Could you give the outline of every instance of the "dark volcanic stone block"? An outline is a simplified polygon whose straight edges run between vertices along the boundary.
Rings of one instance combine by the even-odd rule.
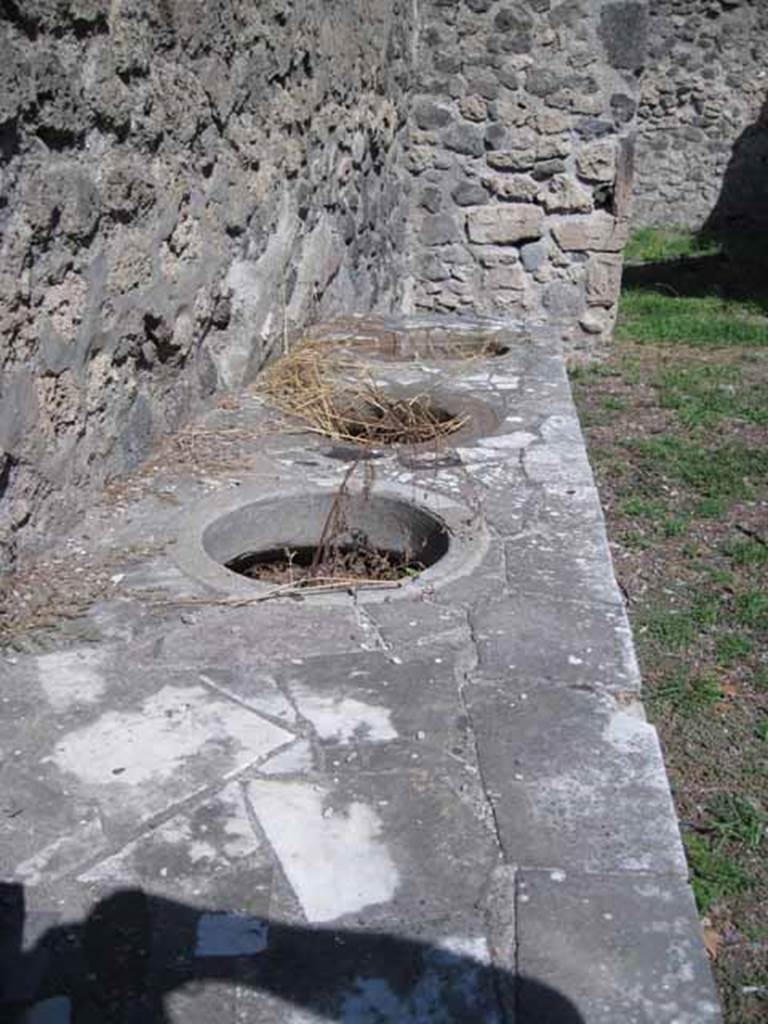
[[[619,0],[619,2],[609,3],[602,9],[599,30],[608,60],[613,67],[631,70],[641,69],[646,57],[648,24],[646,5],[638,0]]]

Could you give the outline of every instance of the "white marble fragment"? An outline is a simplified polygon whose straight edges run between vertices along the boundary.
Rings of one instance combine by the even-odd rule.
[[[328,802],[329,793],[320,786],[302,782],[259,780],[248,783],[248,794],[257,817],[309,922],[331,921],[346,914],[358,912],[369,905],[392,901],[398,884],[398,873],[388,849],[381,838],[381,821],[371,808],[360,802],[354,802],[334,813]]]

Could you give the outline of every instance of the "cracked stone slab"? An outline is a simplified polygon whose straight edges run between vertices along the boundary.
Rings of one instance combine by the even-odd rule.
[[[57,944],[66,943],[66,956],[42,962],[41,990],[31,1014],[50,1012],[44,993],[64,981],[68,994],[58,1012],[77,1006],[78,1014],[130,1008],[139,1019],[156,1019],[158,1013],[171,1024],[201,1024],[205,1021],[345,1021],[351,1024],[366,1021],[459,1024],[471,1019],[500,1024],[505,1020],[499,998],[500,984],[512,978],[508,965],[498,963],[486,936],[483,918],[477,914],[460,917],[454,915],[404,924],[396,934],[374,928],[309,927],[269,917],[208,911],[133,890],[124,890],[107,897],[82,923],[68,924],[48,933],[39,952],[53,953]],[[102,989],[91,982],[112,970],[113,990]],[[115,952],[120,958],[118,971],[113,968]],[[553,993],[548,994],[560,1006],[563,1002]],[[45,974],[55,965],[57,977]]]
[[[417,603],[385,602],[365,608],[365,614],[376,629],[379,637],[380,649],[389,657],[404,659],[426,648],[462,648],[471,642],[467,617],[464,610],[437,603],[433,600],[422,600]]]
[[[403,650],[403,657],[393,656],[388,652],[357,653],[334,658],[322,656],[279,666],[274,674],[281,688],[289,696],[297,714],[323,745],[347,745],[386,744],[391,750],[395,741],[416,733],[423,724],[422,714],[434,710],[446,732],[451,733],[451,716],[461,710],[458,679],[462,673],[465,651],[448,648],[439,652],[429,649]],[[438,720],[433,716],[432,724],[438,726]]]
[[[237,783],[231,783],[215,796],[171,818],[156,828],[144,833],[107,857],[100,860],[78,875],[77,882],[88,889],[93,897],[126,886],[140,888],[155,894],[212,910],[224,906],[235,912],[246,912],[252,915],[268,916],[275,886],[279,887],[278,866],[268,844],[255,828],[243,788]]]
[[[43,715],[38,749],[13,760],[5,777],[20,801],[21,813],[12,819],[5,835],[7,869],[26,884],[52,883],[107,848],[113,835],[131,831],[147,820],[209,788],[223,786],[227,778],[293,742],[296,735],[182,675],[154,691],[144,680],[145,689],[123,705],[112,703],[88,708],[88,717],[74,726],[59,724]],[[134,678],[129,670],[122,677],[127,683]]]
[[[107,851],[109,847],[109,841],[103,827],[102,819],[97,806],[92,804],[85,812],[75,807],[82,816],[76,821],[60,825],[54,838],[38,846],[28,856],[23,857],[24,846],[13,851],[15,866],[9,870],[14,879],[27,885],[36,886],[43,885],[50,886],[87,861]],[[41,817],[41,808],[36,807],[36,816]],[[29,815],[27,825],[34,819]],[[62,800],[63,805],[69,803]]]
[[[513,864],[594,872],[651,872],[686,878],[687,866],[656,732],[635,707],[621,705],[608,696],[573,688],[555,687],[531,679],[527,682],[470,685],[467,689],[467,700],[475,734],[484,784],[493,806],[505,859]]]
[[[435,382],[492,404],[500,418],[496,435],[471,440],[433,460],[384,451],[375,461],[375,487],[398,487],[413,501],[423,492],[450,498],[484,523],[490,537],[466,575],[424,590],[417,599],[367,603],[342,594],[230,606],[171,567],[173,525],[192,503],[248,488],[337,486],[347,468],[318,437],[261,432],[267,410],[246,395],[238,409],[203,414],[204,428],[243,427],[242,472],[213,468],[196,481],[194,466],[164,467],[114,505],[91,509],[80,531],[64,541],[67,551],[95,549],[119,568],[114,588],[78,622],[20,656],[1,660],[0,765],[9,799],[1,855],[20,883],[1,907],[13,925],[13,893],[25,897],[27,921],[22,938],[12,929],[8,960],[20,979],[14,943],[22,945],[37,1016],[99,1005],[88,979],[135,971],[140,983],[132,1013],[180,1024],[305,1024],[321,1020],[511,1024],[516,998],[525,1019],[562,1024],[666,1023],[700,1008],[707,1022],[709,991],[681,847],[656,735],[636,703],[640,682],[627,619],[613,576],[604,525],[556,337],[546,328],[511,340],[509,357],[497,361],[382,368],[381,377],[429,389]]]
[[[332,794],[329,788],[308,781],[252,780],[248,785],[248,799],[301,905],[307,920],[311,922],[327,922],[358,912],[373,904],[391,902],[398,886],[399,875],[383,833],[382,821],[374,807],[363,801],[353,801],[336,811],[329,800]],[[307,842],[308,834],[312,836],[311,846]]]
[[[51,767],[90,796],[99,799],[106,818],[144,820],[182,800],[216,780],[222,780],[292,741],[292,734],[235,703],[222,699],[199,684],[180,686],[166,685],[134,709],[106,711],[84,726],[60,737],[48,759]]]
[[[524,980],[535,977],[571,1000],[586,1024],[714,1024],[722,1020],[706,956],[698,934],[698,919],[689,887],[680,879],[650,876],[585,875],[569,871],[549,872],[523,870],[519,873],[517,909],[520,971],[523,976],[518,993],[518,1009],[520,1021],[556,1021],[541,1006],[541,990]]]
[[[47,699],[57,713],[65,712],[74,707],[98,703],[106,687],[103,669],[110,653],[107,649],[90,646],[51,653],[37,657],[37,668],[40,683]]]
[[[297,712],[289,697],[280,689],[274,675],[262,669],[241,651],[237,651],[228,665],[199,663],[198,679],[214,691],[247,707],[277,724],[295,731],[297,720]]]
[[[310,600],[290,602],[290,615],[286,615],[286,604],[279,602],[265,602],[242,608],[217,606],[215,600],[211,606],[193,607],[184,613],[184,622],[166,631],[157,646],[156,659],[174,666],[209,664],[228,665],[235,659],[246,659],[255,667],[276,661],[292,660],[322,654],[332,655],[358,651],[364,646],[368,636],[359,623],[352,604],[335,606],[330,615],[325,607]]]
[[[611,554],[597,492],[592,486],[546,486],[509,493],[509,489],[495,489],[485,496],[484,509],[490,523],[505,539],[506,570],[509,587],[516,592],[538,594],[558,599],[565,594],[572,600],[588,603],[622,604],[622,598],[614,575]]]
[[[210,913],[136,889],[115,889],[78,920],[58,924],[49,929],[32,949],[20,951],[10,962],[15,980],[24,983],[14,991],[4,988],[3,999],[9,995],[28,1005],[27,1011],[10,1019],[26,1024],[30,1021],[77,1024],[84,1020],[162,1020],[174,1024],[201,1024],[205,1021],[233,1021],[237,983],[244,975],[244,918],[231,914],[219,922],[212,936]],[[251,936],[257,922],[252,919]]]
[[[168,993],[164,999],[163,1010],[167,1024],[210,1024],[214,1021],[229,1024],[236,1020],[237,992],[230,979],[219,980],[194,980],[183,988]]]
[[[373,653],[309,659],[302,665],[284,665],[275,673],[282,689],[292,695],[306,747],[292,748],[268,760],[255,774],[274,775],[276,761],[286,762],[290,774],[293,755],[305,758],[305,773],[324,772],[407,773],[413,771],[438,774],[458,769],[464,786],[479,776],[472,733],[462,692],[468,667],[473,663],[470,650],[418,648],[403,659],[382,653]]]
[[[352,807],[363,804],[379,823],[378,839],[369,829],[367,835],[387,849],[387,864],[393,864],[398,878],[387,902],[369,905],[341,919],[345,923],[366,925],[398,933],[405,923],[416,921],[425,916],[434,919],[444,914],[468,913],[482,901],[492,873],[500,861],[500,853],[488,802],[475,774],[467,772],[465,766],[445,759],[437,772],[434,763],[397,767],[382,771],[362,770],[353,762],[332,767],[332,786],[325,788],[324,812],[329,823],[337,819],[346,829]],[[311,877],[315,874],[310,848],[303,851],[303,870]]]
[[[311,774],[314,768],[314,756],[311,743],[306,739],[298,739],[290,747],[286,748],[269,758],[259,767],[259,774],[267,776],[306,776]]]
[[[565,584],[560,599],[543,594],[514,591],[496,600],[476,607],[471,614],[479,658],[478,675],[498,679],[532,678],[567,685],[581,685],[619,694],[640,694],[641,682],[630,627],[624,607],[620,605],[588,604],[567,599],[569,593]]]
[[[57,713],[47,700],[40,684],[37,657],[14,656],[4,660],[0,701],[0,767],[4,797],[1,805],[4,811],[3,826],[0,830],[0,859],[6,876],[12,876],[17,865],[25,865],[24,881],[35,884],[43,877],[52,880],[75,864],[89,851],[97,851],[106,844],[96,801],[84,794],[68,792],[43,759],[61,734],[86,720],[90,710]],[[87,663],[87,687],[91,688],[94,660]]]
[[[613,574],[607,542],[602,531],[573,530],[564,522],[560,530],[534,529],[505,543],[505,553],[508,585],[518,593],[561,599],[565,594],[573,601],[588,604],[601,603],[622,607],[621,596]]]

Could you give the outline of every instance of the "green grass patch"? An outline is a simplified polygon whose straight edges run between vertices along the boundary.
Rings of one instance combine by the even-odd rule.
[[[733,443],[711,448],[671,435],[627,442],[626,446],[637,456],[642,468],[688,487],[703,497],[716,500],[746,498],[753,496],[754,484],[764,479],[768,473],[768,449],[759,449]]]
[[[739,625],[749,628],[757,632],[768,632],[768,591],[762,590],[752,590],[738,595],[735,600],[735,618]]]
[[[705,498],[696,504],[695,509],[695,513],[699,518],[706,519],[718,519],[722,518],[728,507],[728,502],[721,498]]]
[[[683,515],[668,518],[663,524],[662,528],[664,536],[668,539],[684,535],[689,528],[690,524],[689,516],[684,515]]]
[[[692,258],[719,253],[722,247],[716,240],[685,230],[658,228],[642,228],[632,233],[625,251],[625,262],[630,263],[652,263],[678,259]]]
[[[662,293],[640,287],[625,289],[621,297],[616,336],[621,339],[654,344],[665,343],[710,347],[743,345],[752,346],[768,346],[768,320],[758,304],[746,301],[725,300],[717,296],[696,297]]]
[[[589,363],[587,364],[577,364],[569,366],[568,371],[568,375],[572,381],[580,382],[607,377],[617,377],[622,375],[616,370],[609,367],[602,363]]]
[[[742,894],[752,886],[753,881],[742,865],[739,854],[758,851],[764,842],[767,818],[763,809],[756,803],[738,794],[723,794],[716,798],[708,809],[708,836],[694,834],[684,837],[689,864],[693,873],[692,883],[700,911],[706,914],[713,905]]]
[[[737,634],[724,634],[717,639],[715,647],[715,654],[718,664],[724,667],[731,667],[739,661],[747,657],[752,653],[754,646],[750,638]]]
[[[639,551],[646,550],[654,545],[651,539],[638,531],[631,530],[625,532],[622,536],[622,543],[628,550]]]
[[[718,797],[709,808],[712,819],[711,828],[723,840],[744,846],[751,850],[758,850],[764,841],[766,824],[768,819],[761,807],[737,794],[725,794]]]
[[[688,647],[694,640],[698,631],[697,623],[693,615],[687,610],[676,610],[654,609],[642,615],[640,621],[641,631],[658,646],[666,650],[675,651]]]
[[[732,264],[763,264],[768,258],[768,245],[764,233],[740,232],[736,234],[720,234],[716,237],[704,233],[673,227],[648,227],[635,230],[631,235],[625,250],[626,263],[636,264],[699,259],[705,256],[725,255]]]
[[[709,710],[723,699],[723,692],[716,678],[710,675],[692,677],[685,671],[667,677],[651,689],[647,696],[648,704],[666,713],[673,713],[685,718],[693,718]]]
[[[622,513],[627,516],[635,518],[641,518],[653,521],[658,521],[664,519],[666,515],[666,508],[662,503],[653,501],[637,496],[635,496],[624,502],[621,508]]]
[[[692,872],[692,884],[698,907],[701,913],[707,913],[714,904],[741,895],[751,887],[751,879],[738,861],[722,850],[720,843],[707,837],[695,834],[689,834],[684,837],[689,866]]]
[[[768,545],[751,539],[733,541],[723,546],[723,553],[730,558],[735,566],[742,568],[758,568],[768,565]]]
[[[721,588],[733,588],[736,582],[736,576],[730,571],[718,568],[706,570],[706,574],[710,583]]]
[[[712,364],[695,365],[676,364],[661,371],[656,379],[655,384],[659,392],[660,407],[676,410],[683,425],[690,428],[710,426],[724,419],[737,419],[758,425],[768,425],[768,388],[764,385],[747,385],[743,382],[741,368],[732,365]]]
[[[694,621],[700,629],[708,629],[717,626],[721,620],[723,604],[722,600],[719,596],[710,594],[699,594],[694,601],[691,608],[691,615]]]

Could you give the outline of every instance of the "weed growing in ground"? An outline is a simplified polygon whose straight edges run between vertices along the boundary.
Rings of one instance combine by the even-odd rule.
[[[768,819],[762,809],[753,802],[734,794],[721,794],[710,805],[711,827],[717,836],[724,840],[746,846],[752,850],[757,850],[764,842],[766,825]]]
[[[622,504],[622,511],[624,515],[656,521],[663,519],[666,515],[666,508],[661,502],[649,500],[638,496],[634,496]]]
[[[669,538],[681,536],[689,529],[690,517],[687,515],[679,515],[670,518],[665,521],[663,525],[663,530],[665,537]]]
[[[741,625],[762,633],[768,631],[768,590],[751,590],[737,596],[735,602],[735,619]]]
[[[719,844],[701,835],[694,834],[685,836],[684,840],[689,863],[693,873],[692,884],[698,907],[702,913],[707,913],[715,904],[740,895],[749,889],[751,884],[751,878],[733,857],[723,852]]]
[[[724,667],[729,667],[753,653],[753,644],[751,638],[735,634],[726,634],[718,638],[715,645],[715,654],[718,664]]]
[[[699,677],[692,677],[684,670],[656,684],[652,690],[648,692],[647,701],[651,705],[686,718],[691,718],[708,710],[723,700],[723,692],[716,678],[710,675]]]
[[[735,566],[742,568],[752,567],[757,568],[768,565],[768,544],[751,539],[732,540],[723,545],[722,550],[733,562]]]
[[[693,641],[696,635],[696,624],[694,618],[689,612],[682,610],[651,609],[640,619],[639,626],[641,632],[645,632],[650,639],[660,646],[675,651],[688,647]]]

